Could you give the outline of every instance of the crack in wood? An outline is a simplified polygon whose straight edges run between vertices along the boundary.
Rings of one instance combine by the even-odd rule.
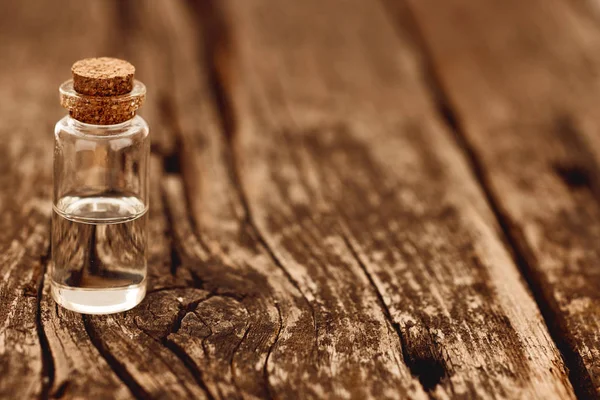
[[[82,315],[83,323],[86,332],[92,343],[96,348],[100,354],[115,373],[128,388],[135,397],[139,399],[146,399],[151,398],[150,394],[141,386],[127,370],[127,368],[107,349],[105,347],[99,333],[95,332],[88,315]]]
[[[414,347],[400,327],[398,323],[394,321],[382,295],[363,261],[361,259],[355,247],[348,237],[348,228],[343,226],[344,233],[342,233],[342,237],[347,248],[362,270],[377,296],[381,307],[384,312],[389,323],[397,334],[402,348],[403,361],[411,372],[411,374],[417,378],[425,391],[429,394],[430,398],[435,389],[448,374],[440,356],[432,356],[431,349],[436,346],[431,343]],[[418,349],[430,349],[427,355]]]
[[[171,326],[169,331],[165,337],[166,338],[169,334],[178,332],[181,326],[181,322],[187,313],[194,311],[201,302],[207,300],[210,296],[209,297],[190,302],[182,306]]]
[[[171,264],[170,265],[170,272],[173,277],[177,276],[178,271],[182,264],[181,258],[177,250],[175,241],[171,238],[174,238],[174,230],[173,232],[174,221],[173,221],[170,213],[165,210],[164,213],[166,217],[167,225],[167,233],[171,239],[170,246],[171,246],[170,255]],[[163,204],[165,204],[165,198],[164,191],[161,190],[161,195],[163,198]]]
[[[316,310],[301,290],[299,285],[293,278],[285,268],[281,262],[280,267],[287,276],[288,280],[294,284],[299,292],[300,292],[307,302],[311,310],[313,322],[315,349],[318,349],[319,328],[317,322]],[[300,162],[298,156],[295,152],[287,152],[288,155],[298,171],[301,171],[300,178],[305,188],[309,189],[312,185],[309,185]],[[265,239],[259,234],[259,239],[263,245],[271,254],[273,259],[277,262],[275,254],[269,246]],[[282,132],[282,138],[290,145],[294,145],[290,142],[286,132]],[[250,216],[249,207],[247,204],[247,199],[243,198],[243,203],[247,211],[247,215]],[[232,168],[236,168],[237,172],[236,160],[235,157],[232,161]],[[296,214],[298,221],[302,221],[303,217]],[[242,191],[241,184],[238,183],[240,192]],[[250,217],[249,217],[251,224],[255,224]],[[258,228],[253,226],[254,230],[258,232]],[[232,115],[234,111],[230,111]],[[233,147],[231,143],[229,147]],[[314,196],[314,193],[310,193]]]
[[[41,314],[41,302],[43,294],[44,282],[46,277],[47,267],[50,261],[51,253],[50,241],[46,251],[40,259],[40,264],[41,270],[38,278],[37,289],[36,318],[36,326],[40,344],[42,351],[42,386],[41,399],[48,399],[54,380],[54,363],[50,346],[48,339],[44,331]]]
[[[279,339],[283,326],[283,322],[282,317],[281,310],[278,303],[276,301],[275,305],[278,311],[279,323],[277,334],[274,341],[269,348],[265,361],[263,368],[263,374],[265,382],[266,389],[266,393],[269,399],[274,399],[274,395],[271,389],[269,382],[269,375],[268,368],[269,360],[274,349]]]
[[[186,367],[192,374],[198,385],[203,389],[207,396],[208,400],[213,400],[215,399],[202,378],[203,375],[201,370],[198,368],[194,362],[186,352],[185,349],[180,348],[174,341],[165,338],[163,342],[164,345],[183,362]]]
[[[157,98],[159,117],[163,122],[164,126],[168,128],[174,138],[173,151],[172,153],[166,153],[159,147],[152,148],[152,152],[161,156],[163,160],[163,170],[167,173],[180,174],[181,172],[180,158],[179,157],[181,153],[181,143],[180,128],[177,121],[177,111],[172,102],[170,96],[164,93],[156,93]]]
[[[189,355],[186,350],[177,343],[177,337],[170,338],[171,334],[177,334],[181,327],[182,321],[189,312],[194,313],[195,317],[210,331],[209,335],[201,339],[202,348],[206,357],[209,358],[211,353],[206,344],[206,339],[210,338],[214,333],[210,323],[204,320],[201,314],[195,311],[201,304],[209,301],[214,298],[225,298],[228,296],[214,295],[210,295],[200,300],[193,302],[184,307],[184,312],[179,314],[170,332],[163,340],[165,344],[173,351],[179,354],[179,356],[184,362],[189,364],[188,367],[202,382],[203,387],[208,394],[212,397],[210,390],[206,385],[202,379],[203,373],[196,363]],[[245,328],[244,333],[239,341],[233,349],[229,361],[229,367],[231,370],[232,377],[235,377],[233,366],[233,361],[238,350],[247,337],[251,329],[250,325]],[[216,389],[219,394],[218,398],[227,398],[228,396],[221,391],[220,385],[216,385]],[[236,392],[242,397],[244,397],[239,387],[236,386]]]
[[[61,399],[66,393],[68,389],[71,385],[71,381],[69,380],[65,380],[64,382],[60,384],[58,388],[56,388],[52,396],[53,399]]]
[[[282,272],[295,289],[299,292],[311,313],[313,323],[314,337],[314,342],[317,349],[318,339],[319,332],[317,324],[316,310],[313,305],[308,299],[296,280],[292,277],[281,261],[275,254],[264,238],[259,232],[254,222],[244,193],[240,185],[237,173],[238,169],[235,156],[232,149],[232,144],[228,141],[229,147],[227,158],[230,164],[230,168],[234,177],[235,188],[243,206],[246,218],[244,222],[273,262]],[[276,337],[267,354],[263,368],[263,374],[265,377],[265,386],[266,392],[272,399],[273,397],[269,383],[268,361],[272,351],[276,346],[282,327],[281,314],[279,309],[280,325]],[[228,140],[231,138],[231,135],[225,135]]]
[[[233,382],[241,398],[243,398],[243,394],[239,386],[236,381],[235,377],[236,377],[234,365],[234,360],[237,353],[242,345],[243,342],[247,339],[248,335],[251,330],[252,326],[249,324],[244,331],[242,337],[233,349],[232,354],[230,360],[229,367]],[[268,387],[268,380],[264,382]],[[268,394],[268,388],[267,391]],[[266,366],[266,361],[265,364]]]
[[[197,308],[199,304],[209,299],[211,296],[202,298],[180,305],[180,309],[173,321],[168,331],[160,338],[155,338],[156,341],[160,343],[172,352],[175,356],[181,360],[184,365],[190,372],[199,386],[203,389],[209,400],[212,400],[213,398],[208,388],[202,378],[202,371],[199,370],[187,354],[184,349],[182,349],[174,342],[168,338],[169,335],[177,333],[180,329],[182,320],[188,313],[193,312]],[[137,328],[152,337],[153,337],[152,333],[147,331],[142,326]],[[157,292],[162,291],[160,292],[175,290],[175,288],[163,288],[165,289],[154,291]],[[186,287],[182,289],[189,289]]]
[[[148,334],[152,339],[159,343],[167,349],[179,359],[183,364],[185,368],[189,370],[194,380],[200,388],[202,388],[209,400],[211,399],[210,394],[206,389],[202,380],[202,374],[197,374],[196,369],[189,365],[181,356],[179,352],[175,351],[169,346],[167,341],[163,339],[158,339],[153,336]],[[174,371],[173,372],[175,377],[177,381],[184,390],[188,393],[188,396],[193,397],[194,395],[186,386],[185,378],[184,378]],[[163,362],[167,362],[159,353],[157,358],[160,358]],[[139,328],[144,332],[144,329]]]
[[[130,52],[132,46],[134,45],[130,39],[134,27],[138,22],[136,19],[136,13],[131,4],[132,3],[121,1],[114,1],[113,11],[115,34],[119,39],[119,45],[110,50],[112,50],[118,53],[121,57]]]

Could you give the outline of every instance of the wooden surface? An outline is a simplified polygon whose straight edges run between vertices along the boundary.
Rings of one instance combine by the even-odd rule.
[[[1,2],[0,12],[0,226],[0,398],[384,399],[449,399],[453,398],[564,399],[600,397],[600,202],[600,118],[600,7],[586,0],[477,1],[457,0],[316,0],[294,1],[244,0],[55,2],[45,0],[33,3]],[[68,77],[72,61],[102,54],[131,60],[150,92],[142,113],[152,130],[149,292],[142,305],[127,313],[86,317],[60,308],[52,301],[44,274],[49,258],[52,127],[63,113],[58,104],[57,86]]]

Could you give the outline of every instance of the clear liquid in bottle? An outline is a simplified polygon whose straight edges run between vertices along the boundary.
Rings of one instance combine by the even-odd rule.
[[[68,309],[86,314],[104,314],[125,311],[137,305],[145,295],[147,236],[147,208],[141,200],[136,197],[115,193],[86,196],[71,195],[62,197],[54,205],[52,229],[52,244],[53,264],[51,270],[51,288],[53,296],[60,305]]]

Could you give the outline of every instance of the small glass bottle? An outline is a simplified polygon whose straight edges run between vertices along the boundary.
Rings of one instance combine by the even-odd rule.
[[[78,61],[72,66],[73,78],[60,86],[61,104],[70,111],[55,126],[53,215],[52,226],[52,262],[50,272],[52,296],[59,305],[71,310],[87,314],[106,314],[128,310],[140,303],[145,296],[146,284],[148,186],[148,168],[150,144],[148,124],[135,113],[144,101],[146,89],[142,83],[133,79],[135,68],[126,61],[110,58],[95,58]]]

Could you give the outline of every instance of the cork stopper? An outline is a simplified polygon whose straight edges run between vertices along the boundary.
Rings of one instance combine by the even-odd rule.
[[[113,96],[125,94],[132,90],[135,67],[127,61],[108,57],[101,57],[99,58],[89,58],[78,61],[74,63],[71,70],[73,75],[74,89],[79,93],[91,96]]]
[[[103,57],[101,58],[91,58],[78,61],[72,66],[73,79],[66,82],[60,87],[61,105],[69,110],[71,117],[85,123],[101,125],[110,125],[124,122],[134,117],[137,110],[144,103],[146,88],[142,83],[134,79],[135,67],[126,61],[113,58]]]

